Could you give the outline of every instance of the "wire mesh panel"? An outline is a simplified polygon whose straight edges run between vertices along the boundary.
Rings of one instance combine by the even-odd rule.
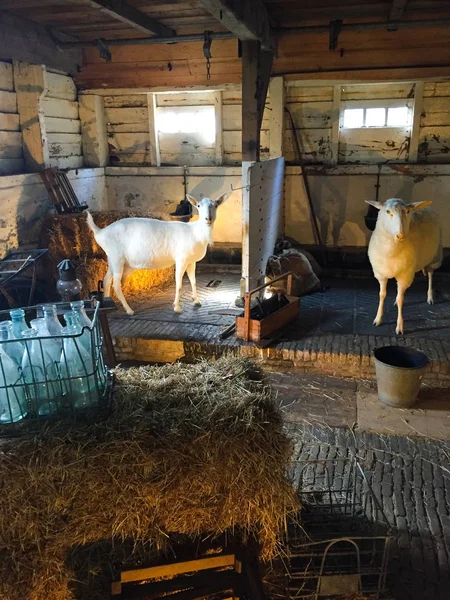
[[[23,330],[21,338],[0,339],[0,435],[7,435],[31,430],[49,420],[62,419],[89,421],[94,419],[108,407],[111,375],[108,371],[104,362],[102,349],[103,343],[98,315],[100,305],[98,303],[94,311],[91,326],[61,328],[61,335],[49,335],[48,330],[45,335],[33,328]],[[30,318],[36,311],[36,307],[23,309]],[[7,322],[2,321],[2,332],[8,327]]]
[[[293,471],[302,507],[297,519],[289,524],[286,537],[287,560],[286,571],[282,585],[284,589],[283,595],[288,598],[317,600],[332,599],[354,595],[382,598],[385,592],[388,550],[390,538],[389,526],[380,503],[374,494],[362,467],[355,457],[330,460],[309,460],[296,462]]]

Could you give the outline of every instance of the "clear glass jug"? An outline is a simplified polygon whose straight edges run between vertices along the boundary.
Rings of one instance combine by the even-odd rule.
[[[22,375],[25,382],[29,399],[31,403],[36,409],[39,415],[53,414],[59,410],[63,390],[59,378],[59,372],[57,356],[59,355],[59,348],[56,357],[51,352],[46,344],[47,340],[43,340],[37,339],[38,331],[35,329],[30,329],[22,334],[25,341],[25,349],[22,362]]]
[[[20,341],[15,342],[11,342],[2,346],[6,354],[16,363],[17,367],[20,367],[22,361],[24,346]],[[11,321],[4,321],[0,323],[0,341],[6,341],[15,339],[13,334]]]
[[[91,331],[93,326],[92,322],[87,315],[85,311],[84,305],[84,301],[75,301],[70,303],[71,309],[77,316],[82,329],[84,328],[88,328],[87,330],[85,329],[81,338],[82,343],[85,347],[87,351],[91,354]]]
[[[12,334],[15,339],[22,340],[22,332],[28,330],[29,328],[26,322],[25,317],[25,311],[22,309],[12,309],[10,313],[12,324]],[[24,342],[21,342],[21,345],[24,346]]]
[[[82,330],[78,316],[76,312],[72,311],[64,315],[67,325],[65,329],[66,337],[64,337],[63,348],[61,355],[60,369],[62,377],[67,378],[66,388],[72,399],[73,406],[78,409],[90,407],[98,403],[98,395],[96,383],[93,373],[92,357],[85,347],[81,340],[82,336],[76,337],[70,337],[79,335]]]
[[[22,383],[19,369],[15,363],[5,352],[2,345],[0,345],[0,360],[1,364],[0,373],[0,423],[10,423],[19,421],[25,417],[28,413],[24,387],[20,385]]]

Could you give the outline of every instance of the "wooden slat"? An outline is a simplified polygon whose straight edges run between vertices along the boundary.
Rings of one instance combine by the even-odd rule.
[[[49,153],[50,157],[63,157],[82,156],[82,148],[81,143],[64,143],[59,142],[55,143],[49,143]]]
[[[148,111],[147,107],[129,107],[125,108],[106,108],[105,111],[106,120],[108,124],[120,124],[118,125],[127,124],[146,123],[148,120]]]
[[[414,92],[414,84],[412,83],[396,84],[398,83],[389,84],[381,84],[369,85],[371,84],[357,85],[346,85],[342,86],[341,97],[343,101],[350,100],[363,100],[384,99],[411,98]]]
[[[17,113],[17,98],[15,93],[6,91],[0,91],[0,112],[9,113]]]
[[[156,94],[156,103],[158,107],[167,106],[187,106],[210,105],[214,105],[214,92],[184,92],[186,93],[163,94]]]
[[[293,118],[296,128],[305,129],[321,129],[333,126],[332,125],[332,117],[331,115],[333,103],[328,101],[326,102],[315,102],[293,103],[289,104],[288,108]]]
[[[44,98],[42,101],[43,108],[45,117],[53,117],[71,119],[78,119],[78,104],[77,102],[59,99],[48,98]]]
[[[0,62],[0,90],[5,91],[13,92],[14,88],[13,75],[12,64],[4,62]]]
[[[19,114],[7,113],[0,113],[0,131],[19,131],[20,129],[19,118]]]
[[[22,141],[22,136],[21,132],[5,131],[0,131],[0,159],[16,158],[20,158],[23,156]]]
[[[439,97],[443,96],[450,97],[450,81],[445,81],[443,82],[429,83],[424,83],[424,98],[431,97]]]
[[[83,156],[71,156],[67,157],[49,157],[49,167],[58,167],[61,169],[75,169],[83,167]]]
[[[431,98],[424,98],[422,106],[422,117],[420,122],[421,127],[436,126],[446,126],[450,125],[450,97],[433,97]]]
[[[419,137],[419,161],[432,162],[449,162],[450,152],[450,126],[441,126],[437,127],[421,127]]]
[[[241,131],[242,127],[242,108],[240,104],[236,104],[234,105],[227,105],[223,106],[223,129],[229,131]],[[265,111],[263,116],[262,129],[267,131],[269,128],[269,115],[267,111]]]
[[[13,158],[1,159],[0,157],[0,175],[9,175],[21,173],[25,172],[24,158]]]
[[[300,131],[300,144],[302,149],[303,159],[307,162],[331,162],[333,158],[331,134],[332,136],[332,129],[304,129]],[[287,161],[299,160],[295,153],[291,129],[287,128],[285,132],[284,145],[284,154]]]
[[[61,143],[62,144],[81,144],[81,135],[74,133],[68,133],[57,132],[48,134],[48,142],[55,144]]]
[[[74,82],[71,77],[58,74],[47,71],[47,80],[48,88],[47,97],[71,101],[75,101],[77,98],[77,90]]]
[[[215,569],[230,566],[234,566],[235,555],[222,555],[220,556],[213,556],[206,558],[178,563],[122,572],[120,580],[122,584],[147,579],[153,579],[178,575],[183,573],[196,572],[208,569]]]
[[[403,130],[396,128],[361,128],[363,129],[341,130],[340,134],[339,153],[339,158],[344,162],[383,162],[387,160],[404,161],[407,156],[407,152],[409,136],[408,130]]]
[[[128,95],[104,96],[104,104],[106,109],[111,108],[140,107],[147,107],[147,98],[146,94],[126,94]]]
[[[286,102],[289,103],[305,102],[326,101],[332,102],[333,98],[333,88],[330,86],[323,86],[319,87],[315,86],[308,86],[288,85],[286,93]]]
[[[150,147],[150,142],[149,131],[145,133],[117,133],[110,136],[109,143],[116,148],[117,152],[132,154],[139,151],[141,153],[149,151]]]
[[[71,133],[75,134],[80,133],[80,121],[77,119],[69,119],[53,117],[45,117],[45,121],[46,129],[47,133]]]

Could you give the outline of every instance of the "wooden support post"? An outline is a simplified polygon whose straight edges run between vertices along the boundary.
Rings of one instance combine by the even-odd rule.
[[[285,103],[284,93],[285,89],[283,77],[276,77],[271,79],[269,86],[269,92],[271,104],[270,123],[270,138],[269,142],[270,146],[270,158],[277,158],[283,156],[284,117],[284,101]]]
[[[223,103],[222,94],[221,90],[214,93],[215,109],[215,124],[216,128],[215,141],[215,151],[216,165],[220,167],[223,163],[223,125],[222,110]]]
[[[269,83],[273,59],[273,53],[269,51],[261,51],[261,46],[258,41],[246,40],[242,42],[242,161],[259,161],[260,155],[260,132],[264,109]]]
[[[152,166],[160,166],[161,164],[159,144],[158,133],[156,127],[156,94],[152,93],[147,94],[148,114],[149,131],[150,143],[150,162]]]
[[[81,124],[82,143],[84,162],[84,166],[89,167],[104,167],[108,165],[109,159],[106,122],[104,103],[104,98],[96,95],[81,95],[79,98],[79,113]]]
[[[412,163],[418,163],[418,158],[419,140],[421,116],[423,104],[423,99],[424,83],[420,81],[415,83],[413,117],[413,121],[411,129],[411,133],[408,156],[408,161]]]
[[[341,85],[336,85],[333,89],[332,123],[331,148],[332,155],[330,161],[333,165],[338,163],[339,142],[340,120],[341,92]]]
[[[43,109],[41,101],[47,92],[47,81],[45,65],[32,65],[14,60],[13,66],[19,118],[23,139],[23,146],[25,165],[28,172],[36,172],[44,170],[49,164],[49,154]]]

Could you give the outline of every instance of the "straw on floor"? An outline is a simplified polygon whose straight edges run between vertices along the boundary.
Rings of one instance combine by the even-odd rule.
[[[96,290],[98,281],[103,280],[107,270],[107,262],[103,250],[99,247],[87,225],[85,214],[62,214],[49,217],[43,225],[40,244],[49,250],[50,269],[55,275],[57,263],[64,258],[72,259],[76,268],[77,275],[83,286],[84,294]],[[137,299],[140,295],[145,300],[158,289],[162,288],[174,281],[174,268],[149,271],[137,271],[128,277],[123,286],[125,297]],[[96,224],[102,228],[122,218],[133,216],[140,216],[154,218],[159,218],[152,214],[143,214],[135,215],[123,212],[104,211],[99,213],[92,213]]]
[[[215,362],[203,362],[193,365],[178,364],[117,370],[112,415],[105,422],[70,430],[52,427],[36,437],[3,442],[0,457],[0,559],[0,596],[9,600],[93,600],[107,597],[110,583],[122,568],[134,568],[148,562],[155,552],[167,549],[180,534],[191,538],[233,533],[243,538],[253,535],[260,544],[262,559],[269,559],[277,555],[279,537],[287,516],[298,509],[297,497],[285,474],[291,455],[291,444],[283,430],[282,419],[272,393],[252,364],[242,359],[223,358]]]

